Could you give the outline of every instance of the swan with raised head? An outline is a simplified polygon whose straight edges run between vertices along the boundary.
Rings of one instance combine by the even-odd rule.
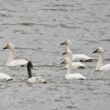
[[[88,61],[88,62],[93,60],[94,59],[84,54],[73,54],[71,50],[69,45],[73,44],[72,43],[70,40],[66,40],[66,41],[60,44],[61,45],[65,45],[65,49],[70,55],[71,53],[72,59],[72,60],[76,61],[80,60],[81,61]]]
[[[47,81],[41,77],[40,76],[34,77],[32,77],[32,73],[31,70],[33,67],[32,62],[30,60],[27,64],[27,69],[28,77],[27,81],[30,83],[35,83],[33,82],[42,83],[46,83]]]
[[[64,57],[64,62],[61,63],[63,64],[64,63],[65,64],[65,68],[68,68],[68,63],[71,59],[71,56],[67,53],[65,52],[63,53]],[[72,68],[76,69],[79,68],[83,68],[83,69],[87,66],[80,62],[72,62]]]
[[[104,57],[104,51],[102,47],[98,47],[93,53],[99,53],[98,64],[97,62],[96,70],[110,70],[110,64],[107,64],[103,65]]]
[[[67,80],[71,79],[75,79],[84,80],[86,79],[86,77],[79,73],[73,73],[71,72],[72,68],[72,64],[71,59],[68,59],[67,64],[68,62],[68,66],[67,71],[65,75],[65,79],[69,79]]]
[[[27,64],[28,61],[23,59],[19,59],[15,60],[14,57],[15,49],[14,44],[13,44],[9,42],[8,42],[4,48],[2,49],[9,49],[9,57],[6,65],[9,66],[21,66]]]

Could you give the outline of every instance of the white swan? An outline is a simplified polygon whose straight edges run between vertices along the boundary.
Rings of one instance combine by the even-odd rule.
[[[67,53],[65,52],[63,53],[64,57],[64,62],[61,63],[64,64],[62,63],[66,64],[65,67],[66,68],[68,68],[68,62],[71,62],[71,56]],[[83,64],[84,63],[78,62],[72,62],[72,66],[74,69],[79,68],[85,68],[87,66]]]
[[[65,75],[65,79],[69,79],[67,80],[72,79],[78,79],[82,80],[86,79],[86,77],[79,73],[71,73],[72,66],[72,62],[69,60],[70,61],[66,63],[68,63],[67,73]]]
[[[73,54],[69,46],[69,45],[73,43],[69,40],[66,40],[66,41],[60,44],[61,45],[65,45],[65,49],[68,53],[72,55],[72,60],[76,61],[80,60],[81,61],[88,61],[88,62],[93,60],[94,59],[84,54]]]
[[[99,53],[99,57],[98,62],[96,68],[96,70],[110,70],[110,64],[103,65],[104,55],[104,51],[102,47],[98,47],[93,53]]]
[[[9,66],[19,66],[27,64],[28,61],[23,59],[14,60],[14,56],[15,50],[14,45],[11,43],[9,41],[3,49],[9,49],[9,57],[6,65]]]
[[[0,73],[0,80],[4,80],[8,81],[14,79],[12,77],[7,74],[3,73]]]
[[[33,82],[42,83],[47,83],[47,81],[39,76],[35,77],[32,77],[31,68],[33,68],[32,62],[29,61],[27,64],[27,69],[28,77],[27,81],[30,83],[35,83]]]

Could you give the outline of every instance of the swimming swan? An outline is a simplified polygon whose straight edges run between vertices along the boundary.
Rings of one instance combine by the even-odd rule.
[[[68,62],[71,62],[71,58],[68,53],[65,52],[63,53],[64,57],[64,62],[60,63],[63,64],[65,64],[65,68],[68,68]],[[76,69],[79,68],[83,68],[83,69],[87,66],[80,62],[72,62],[72,68]]]
[[[38,82],[39,83],[46,83],[47,81],[39,76],[35,77],[32,77],[31,68],[33,68],[32,62],[29,61],[27,64],[27,69],[28,77],[27,81],[30,83]]]
[[[7,74],[3,73],[0,73],[0,80],[4,80],[8,81],[14,79],[12,77]]]
[[[68,63],[68,66],[67,71],[65,75],[65,79],[69,79],[67,80],[71,79],[75,79],[84,80],[86,79],[86,77],[79,73],[71,73],[72,65],[70,60]]]
[[[104,51],[102,47],[98,47],[93,53],[99,53],[99,57],[98,62],[96,68],[96,70],[110,70],[110,64],[103,65],[104,55]]]
[[[69,46],[70,45],[73,43],[69,40],[66,40],[66,41],[60,44],[61,45],[65,45],[65,50],[72,55],[72,60],[75,60],[73,61],[77,60],[84,61],[89,61],[87,62],[94,60],[92,58],[84,54],[73,54]]]
[[[6,65],[9,66],[21,66],[27,64],[28,61],[27,61],[23,59],[14,60],[14,56],[15,50],[14,45],[11,43],[9,41],[3,49],[9,49],[9,57]]]

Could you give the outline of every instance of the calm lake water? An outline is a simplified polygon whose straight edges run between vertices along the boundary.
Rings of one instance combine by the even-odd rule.
[[[100,46],[104,48],[105,52],[104,56],[106,60],[105,59],[105,63],[110,63],[110,1],[108,0],[0,0],[0,48],[3,48],[7,41],[13,42],[15,44],[16,50],[15,58],[22,58],[31,60],[36,65],[33,70],[34,75],[39,75],[46,79],[49,82],[46,84],[35,84],[29,85],[26,80],[27,76],[27,72],[26,67],[9,68],[5,66],[8,56],[8,50],[0,51],[0,71],[8,74],[14,77],[14,80],[10,82],[0,82],[0,110],[49,110],[110,110],[110,72],[95,72],[95,68],[97,61],[98,56],[93,54],[94,49]],[[66,71],[62,65],[60,65],[62,58],[63,47],[58,45],[66,39],[69,39],[73,42],[72,49],[75,53],[83,53],[87,54],[95,59],[95,62],[85,63],[87,66],[87,68],[82,70],[78,69],[74,72],[79,72],[87,77],[88,79],[83,81],[77,80],[65,80],[64,77]]]

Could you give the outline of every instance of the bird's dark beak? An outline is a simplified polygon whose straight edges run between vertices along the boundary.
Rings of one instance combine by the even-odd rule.
[[[8,49],[8,47],[4,47],[3,49]]]
[[[63,54],[64,55],[68,53],[65,52],[61,54]]]
[[[62,63],[61,61],[61,64],[65,64],[64,60]]]
[[[65,45],[65,42],[64,42],[59,45]]]
[[[93,50],[93,53],[97,53],[97,48],[94,52]]]
[[[67,45],[67,42],[65,40],[64,42],[59,45]]]

